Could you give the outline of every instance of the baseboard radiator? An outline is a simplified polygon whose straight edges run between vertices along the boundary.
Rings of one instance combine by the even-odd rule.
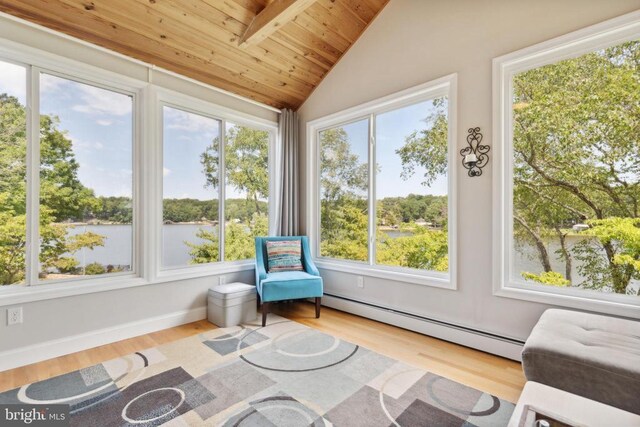
[[[465,346],[483,351],[517,361],[521,361],[521,351],[525,342],[475,329],[401,311],[387,307],[361,301],[342,296],[325,293],[323,297],[323,305],[384,323],[392,325]]]

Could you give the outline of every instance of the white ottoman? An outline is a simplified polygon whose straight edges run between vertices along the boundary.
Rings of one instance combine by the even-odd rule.
[[[252,285],[237,282],[228,284],[211,287],[208,292],[208,320],[220,327],[228,327],[255,320],[257,317],[256,287]]]

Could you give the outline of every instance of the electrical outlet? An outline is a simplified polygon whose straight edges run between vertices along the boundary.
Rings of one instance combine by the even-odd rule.
[[[364,288],[364,277],[362,276],[358,276],[357,279],[357,287],[360,288]]]
[[[222,276],[219,276],[219,285],[224,285],[226,282],[226,277],[224,275],[220,275]]]
[[[7,323],[9,326],[12,325],[19,324],[23,322],[23,316],[22,307],[12,307],[7,310]]]

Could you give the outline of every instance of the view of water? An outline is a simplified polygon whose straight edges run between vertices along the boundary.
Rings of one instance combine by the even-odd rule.
[[[105,236],[105,246],[96,248],[92,250],[83,249],[75,255],[81,267],[93,262],[97,262],[104,265],[108,264],[126,266],[131,265],[132,253],[132,227],[128,225],[83,225],[69,229],[69,234],[76,234],[88,231]],[[202,229],[210,232],[217,231],[217,226],[192,224],[168,224],[163,226],[162,238],[163,252],[162,267],[174,267],[188,265],[190,260],[189,247],[183,242],[202,243],[205,241],[196,237],[197,230]],[[533,245],[518,246],[513,259],[514,265],[514,276],[521,272],[528,272],[539,274],[543,271],[541,264],[537,257],[537,251]],[[559,248],[559,244],[554,241],[548,247],[553,270],[564,274],[565,266],[555,253]],[[573,284],[579,283],[584,279],[579,273],[579,263],[575,259],[572,268]],[[392,230],[385,232],[393,238],[411,235],[410,232]],[[569,248],[581,241],[584,237],[574,236],[568,236],[567,240]],[[640,287],[640,281],[634,281],[633,285],[636,289]],[[513,278],[521,279],[521,275]]]
[[[104,246],[94,248],[93,250],[84,248],[76,253],[75,256],[81,267],[94,262],[106,265],[110,264],[123,266],[131,265],[132,255],[132,244],[133,238],[131,225],[81,225],[69,229],[69,234],[73,235],[88,232],[96,233],[105,237]],[[190,259],[189,248],[184,241],[199,244],[205,242],[195,236],[199,229],[210,231],[218,230],[216,226],[191,224],[171,224],[163,226],[162,238],[163,250],[163,267],[173,267],[187,265]]]

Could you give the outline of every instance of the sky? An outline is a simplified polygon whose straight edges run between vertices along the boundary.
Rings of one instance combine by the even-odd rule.
[[[129,96],[46,74],[41,74],[41,113],[57,116],[60,121],[59,129],[65,130],[72,141],[76,158],[80,165],[78,174],[82,183],[93,190],[97,196],[132,196],[132,100]],[[217,120],[169,107],[164,107],[163,118],[164,137],[163,160],[163,198],[191,198],[207,200],[217,199],[217,191],[206,187],[199,156],[219,133],[220,124]],[[447,176],[440,176],[429,188],[421,185],[422,170],[418,167],[415,174],[406,181],[401,178],[402,167],[400,157],[394,152],[404,144],[406,136],[415,130],[426,129],[429,125],[423,120],[433,112],[431,100],[377,115],[376,130],[378,172],[377,177],[377,198],[405,196],[411,193],[443,195],[447,193]],[[0,91],[16,96],[22,103],[26,103],[26,70],[22,67],[0,61]],[[365,120],[344,126],[355,154],[364,162],[367,158],[367,122]],[[227,198],[245,197],[227,185]]]
[[[46,74],[41,74],[40,89],[40,109],[42,113],[59,117],[59,127],[73,143],[74,154],[80,166],[78,172],[79,179],[87,187],[92,188],[97,196],[132,196],[132,151],[133,131],[132,98],[126,95]],[[200,155],[218,134],[220,124],[217,120],[171,108],[165,107],[163,117],[164,136],[163,177],[163,198],[194,198],[202,200],[217,199],[217,190],[204,187],[205,179],[200,162]],[[26,71],[24,67],[0,61],[0,93],[7,93],[18,98],[22,104],[26,104]],[[227,187],[227,198],[245,197],[232,188]]]
[[[389,197],[404,197],[410,194],[430,195],[447,195],[447,175],[441,175],[428,187],[421,185],[424,172],[424,168],[416,168],[414,173],[409,179],[405,180],[401,177],[402,165],[399,155],[394,152],[405,144],[405,138],[415,130],[424,130],[432,126],[424,121],[433,111],[432,101],[426,101],[384,113],[376,116],[376,160],[378,167],[376,174],[376,195],[378,199]],[[364,119],[343,126],[351,145],[352,152],[359,156],[361,162],[366,162],[368,157],[368,120]]]
[[[163,106],[163,131],[164,143],[163,154],[163,198],[191,198],[201,200],[213,200],[218,198],[218,190],[210,187],[205,188],[206,180],[200,160],[200,156],[211,144],[214,139],[220,136],[220,124],[218,120],[170,107]],[[226,198],[243,198],[247,195],[237,192],[232,186],[226,185]],[[234,125],[226,122],[228,132]]]
[[[60,122],[57,128],[65,131],[66,135],[73,143],[73,151],[79,164],[78,177],[85,186],[94,190],[96,196],[132,196],[132,98],[126,95],[42,73],[40,83],[40,113],[58,117]],[[26,68],[7,63],[0,62],[0,93],[6,92],[18,98],[22,104],[26,104]]]

